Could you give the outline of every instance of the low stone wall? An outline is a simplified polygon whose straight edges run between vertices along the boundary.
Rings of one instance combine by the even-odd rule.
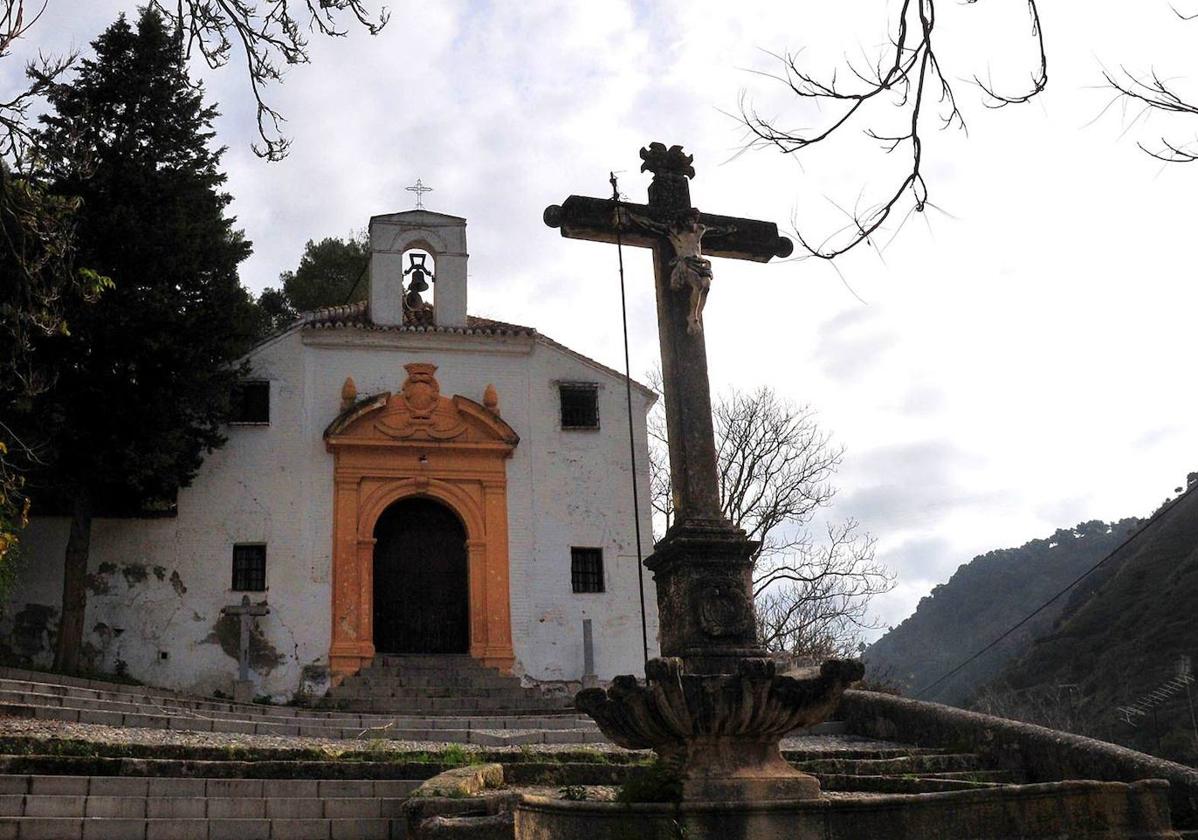
[[[836,717],[844,721],[848,733],[979,754],[996,766],[1022,772],[1030,782],[1048,782],[1071,779],[1086,779],[1129,782],[1146,779],[1164,779],[1170,783],[1169,800],[1175,826],[1180,829],[1198,829],[1198,770],[1105,742],[1038,726],[931,703],[879,693],[853,690],[845,693]]]
[[[1178,840],[1179,835],[1169,827],[1165,785],[1157,780],[1128,785],[1108,782],[1072,781],[961,792],[811,800],[796,802],[746,802],[661,804],[631,804],[561,801],[525,795],[516,807],[514,833],[516,840],[719,840],[924,840],[947,838],[954,840],[1058,840],[1066,835],[1072,840]],[[484,840],[481,834],[470,836],[471,840]]]

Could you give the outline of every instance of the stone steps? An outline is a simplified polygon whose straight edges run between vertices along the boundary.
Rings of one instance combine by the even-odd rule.
[[[1021,783],[1023,779],[1011,771],[986,768],[977,754],[941,751],[904,749],[898,744],[891,755],[824,755],[814,758],[793,754],[786,756],[796,767],[817,777],[825,791],[909,794],[988,788]]]
[[[272,713],[273,708],[244,704],[217,704],[200,701],[190,703],[174,702],[167,704],[139,702],[136,698],[122,699],[104,699],[73,694],[50,693],[42,687],[25,684],[19,689],[4,687],[5,681],[0,680],[0,705],[28,706],[110,712],[122,715],[138,715],[240,721],[286,726],[317,726],[365,729],[402,723],[411,728],[528,728],[530,720],[539,728],[575,728],[592,723],[584,715],[566,713],[540,716],[510,716],[488,715],[451,717],[339,712],[315,712],[307,710],[286,709],[285,715]]]
[[[389,695],[355,696],[340,695],[336,703],[337,708],[344,711],[374,714],[396,714],[434,716],[448,715],[453,716],[492,716],[525,715],[532,716],[561,714],[574,712],[566,704],[550,705],[536,698],[503,698],[457,697],[441,698],[417,697],[413,698],[393,697]]]
[[[424,779],[448,767],[437,763],[378,760],[329,761],[263,758],[253,760],[182,758],[161,759],[108,756],[68,756],[32,753],[17,755],[0,755],[0,776],[43,775],[206,779],[210,778],[295,779],[305,780],[324,779],[338,780],[343,779]]]
[[[845,773],[872,775],[905,775],[916,774],[923,775],[956,772],[973,772],[981,769],[980,760],[976,754],[946,753],[926,753],[922,754],[905,754],[884,758],[860,757],[827,758],[797,761],[795,765],[808,772]]]
[[[278,780],[107,777],[29,775],[0,777],[0,838],[55,840],[180,840],[228,838],[240,840],[372,838],[402,838],[401,805],[420,783],[414,780]]]
[[[112,712],[73,708],[1,704],[0,715],[122,727],[178,730],[182,731],[322,738],[344,740],[375,740],[418,741],[475,744],[485,746],[516,746],[530,744],[572,744],[605,743],[606,739],[596,727],[580,724],[575,728],[538,729],[533,721],[510,721],[505,724],[514,727],[521,724],[528,728],[475,729],[471,728],[406,728],[401,725],[373,727],[375,728],[286,725],[233,720],[217,720],[140,714],[128,715]]]
[[[394,711],[371,713],[355,712],[334,708],[319,709],[258,704],[245,704],[179,695],[160,696],[135,686],[125,690],[98,690],[57,683],[52,675],[43,675],[46,682],[0,677],[0,701],[37,705],[71,705],[79,708],[82,701],[87,708],[129,713],[146,712],[196,712],[208,717],[225,717],[241,720],[252,718],[263,722],[290,724],[300,721],[330,721],[346,726],[366,726],[390,722],[400,718],[435,718],[443,716],[433,715],[417,716]],[[589,720],[585,715],[565,709],[557,709],[547,717],[565,720]],[[479,715],[470,717],[481,720],[501,719],[508,716]],[[18,695],[31,695],[24,699]]]
[[[53,675],[36,675],[46,682],[37,682],[0,670],[0,715],[134,728],[339,739],[435,741],[497,746],[548,743],[601,743],[604,739],[592,721],[577,713],[506,714],[492,711],[472,714],[479,703],[459,698],[431,698],[439,707],[429,710],[421,698],[375,704],[375,710],[323,710],[213,701],[138,687],[105,686],[101,688],[79,685],[77,681],[51,682]],[[409,707],[408,714],[386,713],[387,705]],[[452,704],[460,714],[447,715],[446,703]]]
[[[517,678],[486,667],[470,656],[387,655],[383,654],[328,692],[321,705],[361,711],[377,712],[398,706],[414,712],[431,713],[534,713],[550,711],[561,712],[571,704],[567,698],[550,696],[539,689],[524,687]]]
[[[896,776],[813,773],[819,781],[822,790],[836,792],[858,792],[900,794],[928,793],[998,787],[1014,783],[1010,781],[977,781],[962,779],[949,779],[925,776]]]
[[[0,840],[402,840],[406,835],[404,820],[399,818],[294,819],[155,819],[0,817]]]

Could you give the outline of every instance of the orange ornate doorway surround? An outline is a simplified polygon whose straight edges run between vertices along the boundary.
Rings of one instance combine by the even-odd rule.
[[[487,665],[509,672],[514,661],[511,630],[506,490],[506,463],[520,439],[500,415],[495,389],[488,385],[482,404],[461,396],[442,397],[433,364],[413,363],[405,366],[408,375],[399,393],[388,392],[359,399],[352,379],[347,379],[342,392],[342,411],[324,432],[326,447],[334,456],[334,477],[331,670],[336,683],[373,659],[373,580],[374,528],[379,517],[393,502],[410,497],[432,498],[448,506],[461,518],[467,537],[469,592],[469,653]]]

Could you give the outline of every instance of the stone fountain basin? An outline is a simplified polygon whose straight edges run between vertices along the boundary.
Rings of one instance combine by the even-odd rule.
[[[1067,837],[1076,840],[1179,840],[1181,836],[1171,828],[1167,781],[1150,780],[1131,783],[1076,781],[1004,786],[991,789],[905,795],[852,796],[795,801],[753,802],[618,803],[562,800],[524,795],[515,806],[515,840],[718,840],[935,840],[1026,840]]]

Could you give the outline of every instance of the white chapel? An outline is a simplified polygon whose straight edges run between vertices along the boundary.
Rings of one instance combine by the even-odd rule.
[[[281,698],[324,691],[385,654],[468,655],[479,664],[536,684],[566,684],[640,671],[645,653],[656,655],[657,615],[652,576],[637,562],[625,377],[529,328],[468,314],[466,219],[417,209],[372,218],[369,300],[304,314],[292,327],[262,343],[249,354],[250,377],[239,393],[237,420],[166,515],[97,519],[92,529],[84,658],[93,670],[125,674],[148,684],[204,693],[227,690],[238,671],[238,620],[222,611],[243,601],[265,606],[254,627],[250,677],[256,694]],[[35,518],[25,539],[27,557],[0,626],[7,656],[37,667],[49,664],[60,603],[67,517]],[[641,533],[651,535],[646,417],[657,395],[634,382],[631,389]]]

